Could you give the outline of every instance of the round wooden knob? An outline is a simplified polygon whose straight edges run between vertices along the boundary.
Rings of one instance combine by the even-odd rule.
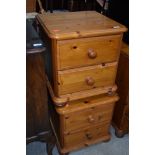
[[[92,59],[96,58],[97,57],[97,53],[92,49],[88,49],[88,57]]]
[[[88,119],[89,123],[92,123],[96,120],[92,117],[94,116],[89,115],[91,116],[88,116]]]
[[[94,85],[95,81],[92,77],[87,77],[85,81],[86,81],[87,85],[91,86]]]

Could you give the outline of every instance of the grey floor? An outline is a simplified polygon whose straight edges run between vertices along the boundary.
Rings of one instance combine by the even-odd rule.
[[[72,152],[68,155],[129,155],[129,137],[130,136],[126,135],[122,138],[117,138],[114,133],[114,130],[111,126],[111,131],[112,137],[110,141],[106,143],[99,143],[77,151]],[[46,150],[46,144],[44,143],[38,142],[34,142],[29,144],[26,146],[26,155],[47,155]],[[53,155],[59,155],[56,146],[53,151]]]

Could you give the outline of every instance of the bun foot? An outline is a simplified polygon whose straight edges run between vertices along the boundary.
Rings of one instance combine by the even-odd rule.
[[[109,142],[111,139],[111,134],[109,134],[106,136],[105,137],[103,141],[104,142]]]
[[[116,137],[120,138],[124,137],[125,133],[121,130],[117,129],[115,129],[115,133]]]

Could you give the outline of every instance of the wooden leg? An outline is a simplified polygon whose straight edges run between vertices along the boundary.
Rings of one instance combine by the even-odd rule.
[[[105,136],[103,142],[109,142],[111,139],[111,134],[110,133],[106,135],[108,136]]]
[[[116,137],[121,138],[126,134],[121,130],[115,128],[115,133]]]
[[[124,130],[121,129],[117,127],[117,126],[113,121],[112,124],[115,130],[115,136],[119,138],[125,137],[123,136],[129,132],[128,129]]]

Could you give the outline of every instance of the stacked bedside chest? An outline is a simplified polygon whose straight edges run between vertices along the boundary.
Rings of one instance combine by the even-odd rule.
[[[37,19],[46,41],[47,41],[50,49],[52,69],[51,68],[52,75],[49,80],[47,78],[47,85],[53,101],[54,105],[51,112],[52,118],[52,125],[56,135],[58,147],[61,154],[65,154],[73,150],[102,141],[108,141],[110,137],[109,129],[113,112],[114,105],[118,98],[117,94],[115,92],[117,88],[115,84],[115,79],[117,71],[117,67],[123,34],[126,30],[124,26],[94,11],[81,11],[81,12],[49,13],[42,14],[37,16]]]

